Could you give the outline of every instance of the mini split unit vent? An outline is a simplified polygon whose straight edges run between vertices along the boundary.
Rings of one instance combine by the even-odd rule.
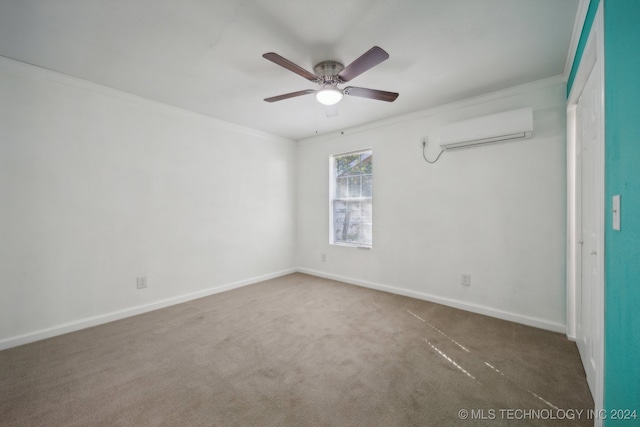
[[[531,108],[519,109],[454,123],[441,128],[439,132],[440,145],[442,149],[446,151],[473,147],[531,138],[533,129],[533,114]]]

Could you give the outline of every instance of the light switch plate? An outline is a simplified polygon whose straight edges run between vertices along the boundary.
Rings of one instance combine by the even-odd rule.
[[[621,227],[621,223],[620,218],[621,220],[620,206],[621,208],[620,199],[620,195],[614,195],[612,203],[612,224],[613,230],[620,231]]]

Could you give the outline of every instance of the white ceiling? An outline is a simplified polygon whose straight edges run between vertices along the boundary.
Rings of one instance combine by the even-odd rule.
[[[161,0],[0,0],[0,55],[90,81],[237,124],[296,140],[435,106],[558,75],[564,72],[579,0]],[[339,105],[339,116],[328,119],[311,94],[270,104],[262,98],[315,87],[313,83],[261,57],[264,52],[275,52],[310,71],[320,61],[331,59],[347,65],[376,44],[391,54],[389,59],[351,81],[349,85],[399,92],[400,97],[392,103],[347,96]]]

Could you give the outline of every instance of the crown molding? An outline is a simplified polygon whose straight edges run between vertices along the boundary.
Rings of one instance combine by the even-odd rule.
[[[349,135],[382,127],[386,127],[408,121],[424,119],[433,116],[489,102],[523,94],[559,85],[566,85],[567,81],[566,76],[562,75],[557,75],[552,77],[477,96],[431,108],[375,121],[342,130],[307,138],[297,141],[298,146],[306,145],[333,139],[345,135]]]

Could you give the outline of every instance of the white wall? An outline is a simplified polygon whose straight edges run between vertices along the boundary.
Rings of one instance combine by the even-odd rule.
[[[284,274],[294,269],[422,298],[562,332],[565,324],[564,256],[565,246],[565,83],[554,79],[330,135],[294,142],[191,113],[103,87],[0,58],[0,349]],[[367,250],[328,245],[329,155],[369,147],[374,148],[374,248]],[[529,105],[534,109],[534,139],[444,154],[435,166],[425,163],[420,152],[421,137],[434,135],[440,125]],[[135,277],[148,276],[149,289],[136,290]],[[461,272],[471,273],[471,288],[459,284]],[[428,156],[435,157],[439,147],[431,145]]]
[[[302,271],[421,298],[557,331],[565,330],[565,157],[565,83],[559,79],[552,79],[455,104],[330,135],[298,142],[298,265]],[[369,147],[374,149],[374,224],[373,249],[368,250],[329,245],[329,155]],[[534,111],[534,138],[529,140],[445,153],[436,164],[427,164],[422,157],[420,143],[423,136],[434,136],[440,126],[453,122],[523,107],[532,107]],[[460,286],[461,272],[471,273],[471,287]],[[431,145],[428,150],[430,159],[434,159],[440,147]],[[326,262],[321,262],[321,254],[326,254]]]
[[[222,290],[292,271],[295,266],[295,143],[47,71],[3,59],[0,70],[0,349]],[[148,276],[148,289],[136,290],[136,276]]]

